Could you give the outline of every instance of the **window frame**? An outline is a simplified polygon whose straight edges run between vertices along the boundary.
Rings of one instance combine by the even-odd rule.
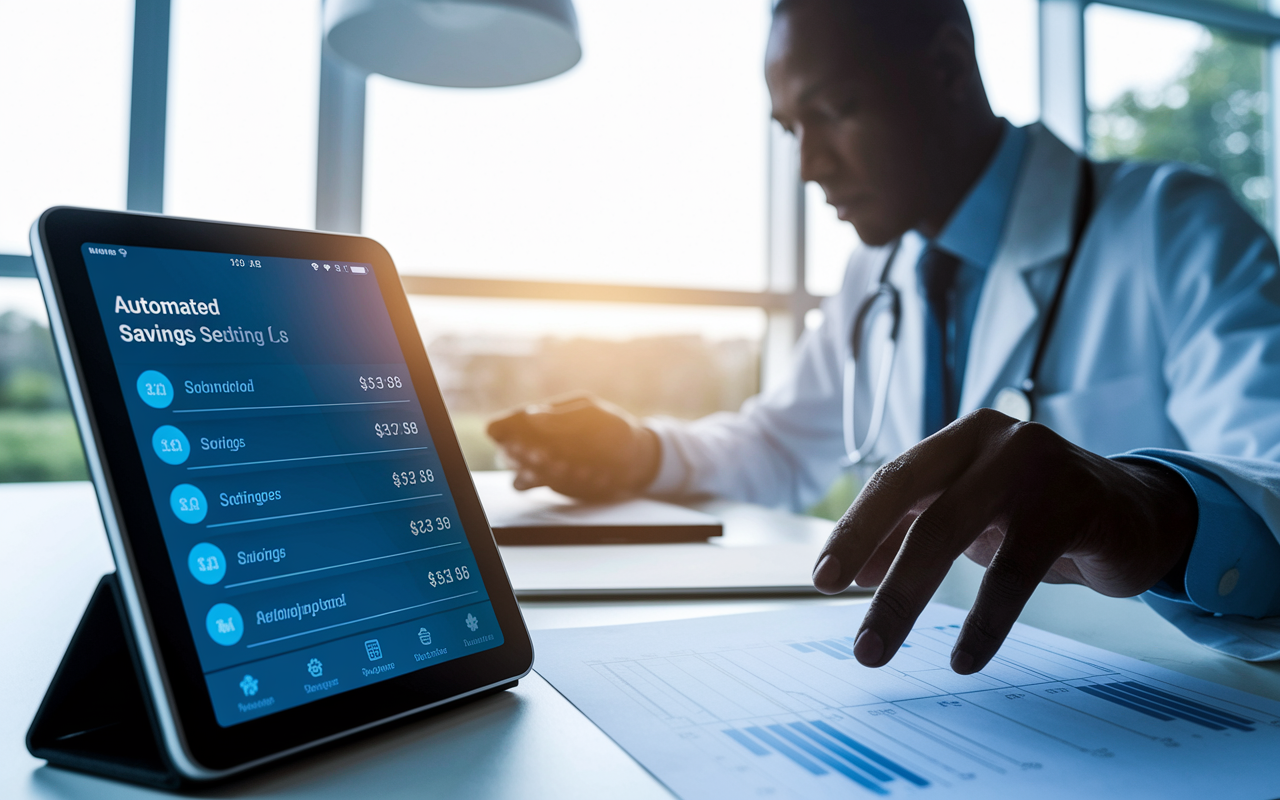
[[[1209,0],[1040,0],[1040,55],[1041,121],[1078,152],[1087,152],[1089,110],[1086,96],[1085,11],[1089,5],[1103,5],[1191,21],[1209,28],[1255,40],[1265,49],[1264,88],[1274,95],[1280,87],[1280,0],[1267,0],[1267,10],[1252,10]],[[1270,141],[1264,168],[1273,188],[1268,204],[1268,215],[1274,235],[1280,235],[1280,204],[1276,197],[1276,187],[1280,187],[1280,110],[1275,102],[1270,102],[1265,126]]]

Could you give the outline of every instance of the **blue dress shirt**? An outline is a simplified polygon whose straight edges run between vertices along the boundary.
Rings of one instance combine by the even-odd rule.
[[[1261,517],[1219,479],[1180,459],[1175,451],[1141,450],[1113,457],[1127,462],[1159,464],[1185,479],[1197,501],[1198,519],[1195,539],[1182,585],[1160,584],[1149,593],[1160,600],[1194,606],[1211,613],[1261,617],[1280,615],[1280,588],[1270,576],[1280,575],[1280,546]],[[961,265],[955,279],[955,301],[946,332],[949,373],[954,376],[953,397],[958,397],[963,383],[972,330],[985,277],[998,251],[1026,149],[1028,132],[1007,122],[1000,144],[990,163],[932,244],[960,258]]]
[[[998,251],[1027,144],[1027,132],[1006,122],[1001,141],[992,160],[932,245],[959,257],[961,264],[955,280],[955,312],[949,317],[947,330],[949,371],[954,377],[953,397],[959,397],[959,389],[963,384],[971,334],[985,277]],[[925,285],[922,278],[917,284]]]

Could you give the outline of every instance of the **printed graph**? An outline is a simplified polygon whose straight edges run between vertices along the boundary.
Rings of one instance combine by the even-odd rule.
[[[857,741],[821,720],[785,724],[769,724],[766,730],[753,725],[743,730],[725,729],[725,733],[756,756],[766,756],[777,752],[814,776],[823,775],[830,770],[877,794],[889,794],[884,785],[900,778],[920,787],[929,786],[929,781]]]
[[[1280,726],[1278,718],[1137,675],[1042,640],[1013,635],[987,669],[977,675],[959,676],[948,667],[958,624],[917,628],[888,667],[869,671],[854,660],[852,635],[808,637],[733,647],[688,648],[672,654],[590,661],[589,668],[675,737],[685,750],[724,773],[724,781],[767,794],[783,790],[808,797],[947,793],[993,779],[1026,777],[1050,769],[1096,770],[1120,756],[1140,752],[1170,753],[1208,738],[1256,735],[1260,725]]]

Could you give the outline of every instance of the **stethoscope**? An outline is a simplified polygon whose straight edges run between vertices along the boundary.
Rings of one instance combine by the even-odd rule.
[[[867,460],[883,428],[893,367],[896,360],[901,319],[901,300],[899,292],[887,279],[901,247],[900,238],[892,248],[881,272],[877,287],[861,303],[854,317],[850,335],[850,348],[845,362],[843,386],[843,434],[848,465],[855,465]],[[1026,379],[1016,386],[1008,386],[997,392],[991,407],[1017,420],[1030,421],[1035,413],[1035,395],[1042,365],[1071,273],[1092,214],[1094,202],[1093,173],[1088,159],[1082,159],[1080,183],[1071,246],[1051,300]],[[871,353],[867,346],[878,332],[881,343],[878,370],[870,363]]]

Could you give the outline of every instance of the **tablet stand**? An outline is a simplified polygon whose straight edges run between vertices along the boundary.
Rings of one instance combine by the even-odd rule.
[[[168,756],[134,642],[116,573],[103,575],[78,626],[29,729],[26,741],[29,752],[52,765],[114,779],[168,789],[186,788],[194,783],[179,773]],[[424,713],[435,715],[519,685],[514,681],[436,707]]]
[[[29,753],[53,765],[125,781],[172,789],[183,785],[184,779],[168,758],[134,644],[115,572],[101,578],[26,736]]]

